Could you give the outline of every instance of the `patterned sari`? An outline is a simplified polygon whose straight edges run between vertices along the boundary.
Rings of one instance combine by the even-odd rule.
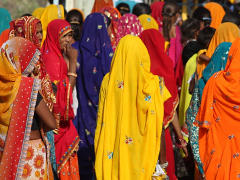
[[[27,152],[29,145],[29,141],[36,102],[38,91],[40,88],[40,81],[31,77],[27,77],[33,70],[40,57],[40,51],[29,41],[23,38],[18,37],[7,41],[1,48],[0,61],[0,97],[1,101],[0,106],[0,157],[1,161],[0,166],[0,179],[18,179],[24,176],[26,172],[25,163],[28,156]]]
[[[87,17],[84,23],[83,27],[82,38],[78,45],[79,54],[78,63],[80,64],[80,68],[76,71],[78,75],[76,85],[77,89],[77,93],[79,104],[77,115],[74,121],[74,124],[77,130],[81,140],[79,147],[78,155],[79,159],[79,165],[81,178],[85,179],[90,179],[93,177],[94,161],[95,160],[94,153],[94,139],[95,133],[97,112],[98,106],[99,93],[102,80],[105,74],[109,73],[113,52],[110,39],[107,32],[107,28],[106,17],[99,13],[93,13]]]
[[[200,92],[202,92],[208,80],[214,73],[224,69],[227,61],[229,49],[230,49],[231,43],[224,42],[219,45],[216,49],[212,57],[210,62],[203,72],[203,76],[202,77],[197,83],[195,86],[190,103],[189,107],[187,110],[186,117],[186,121],[189,134],[189,139],[191,147],[193,152],[194,158],[196,160],[198,167],[199,171],[203,174],[202,162],[201,162],[199,154],[199,129],[194,122],[200,106],[201,100]]]
[[[118,180],[134,180],[132,179],[142,180],[151,179],[154,172],[160,150],[161,135],[164,112],[164,101],[169,98],[170,94],[164,86],[163,79],[150,73],[150,58],[147,50],[140,38],[130,35],[128,35],[121,39],[113,58],[110,72],[104,78],[102,82],[100,93],[98,115],[96,132],[94,141],[94,145],[96,156],[95,166],[96,172],[96,178],[99,180],[105,179]]]
[[[133,35],[138,36],[142,33],[143,29],[143,28],[137,16],[132,14],[126,14],[122,16],[119,21],[118,32],[116,45],[120,40],[122,38],[126,35],[130,34]]]
[[[111,32],[110,37],[112,45],[113,50],[115,50],[117,45],[116,43],[117,41],[118,26],[120,17],[121,17],[121,15],[117,9],[112,7],[106,7],[102,9],[101,8],[100,13],[102,13],[107,16],[107,17],[111,19]]]
[[[49,25],[47,31],[47,36],[42,48],[42,52],[43,62],[50,77],[51,81],[55,83],[57,86],[56,105],[53,109],[54,113],[60,118],[57,119],[59,126],[57,132],[54,137],[57,167],[57,172],[61,179],[74,178],[79,178],[77,158],[76,152],[78,148],[79,138],[76,130],[73,124],[74,115],[73,110],[71,106],[72,102],[72,92],[68,77],[67,76],[68,69],[62,53],[60,47],[59,41],[60,37],[66,34],[72,30],[70,25],[67,21],[59,19],[57,20],[53,20]]]
[[[36,35],[36,25],[40,23],[41,23],[39,19],[35,18],[32,16],[27,16],[16,19],[10,22],[10,33],[9,38],[13,38],[17,34],[21,37],[25,38],[31,41],[39,50],[41,45]],[[54,92],[53,93],[52,83],[49,76],[46,71],[46,69],[42,61],[42,57],[41,56],[39,60],[36,65],[36,66],[39,70],[39,74],[38,74],[37,78],[41,79],[41,88],[39,92],[40,92],[42,96],[44,101],[47,105],[50,111],[51,112],[52,112],[54,103],[56,102],[56,98]],[[52,166],[53,167],[55,174],[57,170],[56,163],[55,151],[54,142],[54,136],[52,131],[48,132],[47,133],[48,140],[51,145],[51,157],[50,155]]]

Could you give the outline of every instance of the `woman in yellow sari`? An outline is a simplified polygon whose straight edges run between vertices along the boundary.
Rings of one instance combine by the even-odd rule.
[[[144,30],[150,29],[154,29],[159,30],[159,28],[158,24],[155,19],[151,16],[146,14],[143,14],[138,17],[141,24]]]
[[[95,163],[96,177],[99,180],[103,179],[110,180],[144,180],[151,179],[154,172],[160,150],[161,135],[164,111],[164,102],[171,96],[164,85],[163,79],[150,73],[150,58],[147,50],[142,41],[137,37],[127,35],[121,39],[113,57],[110,72],[103,78],[100,94],[97,126],[95,134],[95,149],[96,159]]]
[[[50,22],[55,19],[63,19],[65,18],[64,13],[64,7],[61,5],[56,5],[52,4],[52,5],[47,6],[44,10],[42,14],[40,19],[42,24],[43,36],[42,45],[44,41],[45,40],[47,31],[47,27]]]

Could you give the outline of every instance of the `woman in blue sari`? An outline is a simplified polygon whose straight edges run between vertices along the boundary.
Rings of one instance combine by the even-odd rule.
[[[109,35],[107,29],[110,24],[110,19],[103,15],[99,13],[93,13],[88,16],[85,21],[83,25],[82,37],[80,41],[75,43],[73,46],[79,50],[79,55],[78,59],[79,67],[77,71],[77,75],[78,75],[76,84],[77,88],[77,95],[79,104],[76,119],[75,117],[74,123],[80,137],[81,141],[79,145],[79,149],[78,154],[80,174],[81,179],[91,180],[94,174],[94,140],[96,124],[97,113],[99,94],[101,83],[105,74],[109,73],[113,52]]]
[[[224,69],[227,62],[228,54],[230,48],[232,43],[228,42],[222,42],[216,49],[207,67],[204,69],[202,77],[196,84],[193,92],[192,97],[187,113],[186,121],[188,129],[190,143],[195,161],[197,162],[198,168],[201,174],[204,175],[203,169],[202,167],[202,163],[200,159],[199,150],[199,141],[198,143],[199,137],[199,127],[198,127],[194,124],[197,113],[200,106],[202,94],[204,88],[208,80],[214,73]]]
[[[11,20],[11,17],[9,11],[4,8],[0,8],[0,18],[1,16],[0,21],[0,35],[2,32],[3,31],[9,28],[10,27],[9,24]]]

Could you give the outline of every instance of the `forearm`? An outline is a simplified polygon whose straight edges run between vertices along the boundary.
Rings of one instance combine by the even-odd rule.
[[[69,72],[68,76],[69,78],[69,82],[72,88],[73,89],[75,85],[76,81],[76,77],[72,75],[75,74],[76,74],[76,61],[71,61],[70,59],[69,67],[69,71],[67,72]]]
[[[166,162],[166,151],[165,136],[165,130],[163,127],[161,137],[161,142],[160,151],[159,160],[160,164],[162,164]]]
[[[183,136],[182,137],[181,129],[178,118],[176,111],[174,117],[174,118],[172,122],[173,127],[175,131],[175,133],[176,133],[178,138],[182,138]]]

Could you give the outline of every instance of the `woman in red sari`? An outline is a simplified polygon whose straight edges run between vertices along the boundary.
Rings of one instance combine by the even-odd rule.
[[[58,114],[58,126],[57,133],[54,138],[55,138],[55,147],[57,167],[57,171],[60,179],[79,179],[78,161],[76,152],[78,148],[79,139],[78,134],[72,122],[74,115],[73,110],[71,106],[72,102],[72,88],[75,84],[76,72],[77,50],[75,50],[71,47],[70,43],[72,40],[72,30],[70,25],[67,21],[58,19],[53,21],[49,23],[47,30],[47,36],[43,44],[42,50],[43,62],[49,75],[52,82],[57,85],[56,107],[53,111]],[[63,55],[63,52],[65,52],[69,59],[69,69]]]
[[[41,45],[42,39],[42,25],[40,20],[32,16],[25,16],[20,18],[19,18],[10,22],[10,30],[9,37],[10,39],[14,37],[22,37],[27,39],[33,43],[39,50]],[[40,58],[36,65],[37,68],[39,72],[37,76],[36,77],[40,79],[41,79],[41,87],[40,91],[39,91],[44,101],[47,105],[50,111],[51,112],[52,112],[54,103],[56,102],[56,96],[55,98],[56,91],[56,87],[50,80],[50,78],[46,71],[44,64],[43,64],[41,56],[40,57]],[[55,176],[57,172],[56,161],[55,153],[54,140],[54,135],[52,131],[47,132],[47,137],[50,144],[51,149],[50,150],[50,158],[54,174]]]
[[[186,143],[183,138],[177,116],[176,111],[177,106],[179,101],[178,96],[176,81],[174,74],[173,62],[164,51],[164,38],[158,30],[152,29],[148,29],[141,33],[140,37],[144,43],[148,50],[150,56],[151,62],[151,72],[156,75],[163,77],[167,88],[172,96],[164,104],[164,126],[165,130],[166,152],[166,159],[168,162],[167,174],[168,174],[170,180],[176,179],[175,172],[175,166],[172,142],[169,129],[169,124],[172,123],[178,139],[179,144],[186,154],[187,155]]]
[[[56,128],[56,121],[38,92],[40,89],[40,80],[32,77],[35,71],[36,65],[40,58],[40,52],[34,44],[23,38],[15,37],[3,44],[0,55],[0,135],[0,179],[20,179],[24,178],[31,179],[53,179],[51,169],[51,165],[49,161],[48,143],[45,137],[41,136],[40,127],[44,127],[45,132],[46,131]]]

